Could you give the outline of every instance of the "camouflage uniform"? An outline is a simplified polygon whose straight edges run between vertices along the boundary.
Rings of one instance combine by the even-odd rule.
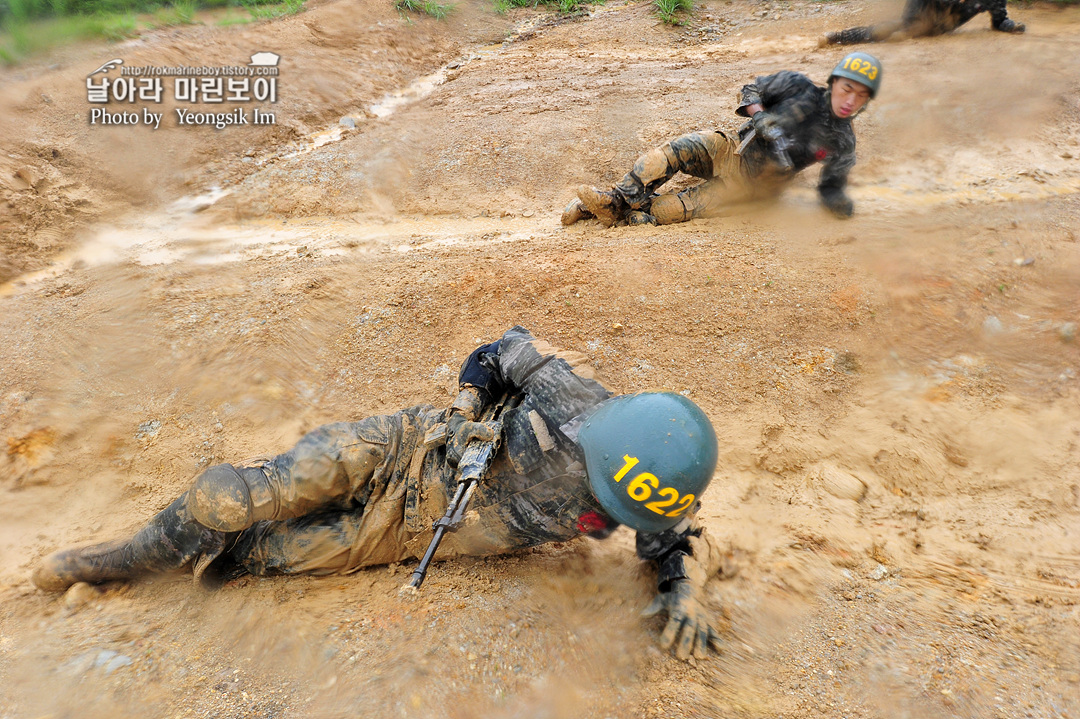
[[[739,144],[753,128],[747,123],[736,136],[720,131],[702,131],[681,136],[646,153],[635,162],[633,169],[616,184],[613,191],[628,208],[649,213],[662,225],[715,214],[729,204],[775,195],[796,173],[817,162],[823,162],[818,188],[823,205],[840,214],[850,214],[850,203],[844,191],[849,173],[855,162],[855,137],[851,121],[834,117],[830,105],[830,90],[815,85],[806,75],[788,70],[757,79],[742,88],[737,115],[748,116],[747,107],[759,103],[775,117],[789,142],[789,155],[794,167],[784,171],[778,163],[773,148],[760,137],[755,137],[740,155],[736,153]],[[707,181],[677,194],[654,195],[657,189],[680,171]]]
[[[1025,28],[1007,17],[1006,0],[907,0],[901,20],[876,24],[871,26],[856,27],[826,34],[825,44],[852,44],[885,41],[899,31],[910,37],[935,36],[951,32],[982,12],[989,12],[994,30],[1013,33],[1022,33]]]
[[[210,468],[196,479],[191,489],[127,542],[98,545],[114,564],[117,548],[134,547],[142,559],[127,563],[123,572],[90,574],[90,582],[194,566],[196,577],[283,574],[337,574],[423,555],[432,535],[432,521],[443,514],[454,489],[454,468],[447,462],[445,441],[436,440],[451,411],[426,405],[356,421],[325,425],[304,436],[290,451],[272,458]],[[560,351],[516,326],[496,342],[477,349],[462,367],[461,384],[475,394],[495,397],[507,390],[521,398],[519,405],[505,413],[503,443],[488,476],[478,487],[470,507],[470,516],[457,533],[446,535],[437,557],[497,554],[587,535],[603,539],[617,526],[590,492],[580,448],[574,441],[579,421],[610,395],[581,354]],[[703,568],[711,575],[719,566],[719,552],[692,517],[665,532],[638,535],[638,555],[657,563],[661,589]],[[258,519],[238,531],[216,531],[193,519],[192,508],[207,499],[199,494],[207,479],[224,473],[244,477],[247,506],[240,515]],[[64,554],[35,572],[34,582],[44,589],[56,590],[87,577],[69,569]],[[67,556],[86,556],[86,550],[69,550]],[[218,506],[221,517],[234,510],[229,506]],[[694,553],[692,545],[699,548],[696,563],[687,561]]]

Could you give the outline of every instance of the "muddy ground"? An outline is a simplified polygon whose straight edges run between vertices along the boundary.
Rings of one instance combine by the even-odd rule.
[[[812,169],[779,200],[672,227],[559,226],[558,215],[577,184],[614,182],[640,152],[683,130],[736,126],[735,91],[755,76],[790,67],[822,80],[843,52],[816,47],[821,32],[897,15],[899,3],[705,1],[684,27],[662,26],[646,2],[611,3],[570,19],[528,9],[499,16],[482,3],[462,2],[450,19],[402,18],[385,3],[328,0],[292,17],[254,26],[176,28],[121,45],[80,45],[1,73],[0,282],[0,717],[14,717],[939,717],[1080,717],[1080,243],[1080,10],[1034,5],[1011,10],[1030,30],[1020,38],[991,32],[985,17],[951,36],[880,45],[885,89],[857,123],[860,161],[851,178],[857,216],[839,222],[817,207]],[[410,566],[373,568],[339,578],[243,579],[209,595],[184,578],[99,588],[87,596],[41,594],[27,580],[38,559],[62,545],[129,534],[210,464],[283,450],[315,425],[450,398],[458,365],[473,348],[515,324],[590,356],[613,388],[685,391],[708,412],[721,439],[721,466],[703,501],[705,524],[731,550],[731,574],[710,584],[710,599],[724,626],[725,651],[709,660],[685,665],[655,647],[661,623],[640,618],[654,581],[634,557],[631,532],[499,558],[438,563],[417,600],[397,596]],[[278,124],[269,128],[100,128],[88,124],[84,76],[113,56],[132,64],[238,64],[260,49],[282,55]]]

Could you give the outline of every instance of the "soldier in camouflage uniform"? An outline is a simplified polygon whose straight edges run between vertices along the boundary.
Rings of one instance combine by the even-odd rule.
[[[668,224],[718,214],[731,204],[774,196],[800,171],[817,162],[824,163],[817,188],[823,205],[838,217],[850,217],[854,206],[845,191],[849,172],[856,162],[854,133],[851,120],[876,93],[881,84],[881,62],[863,52],[847,56],[830,75],[827,88],[818,87],[805,75],[787,70],[759,78],[743,87],[736,114],[751,118],[736,135],[719,130],[694,132],[678,137],[640,156],[631,170],[609,192],[583,186],[561,216],[564,226],[594,216],[607,227],[624,221],[630,224]],[[680,171],[706,181],[677,194],[655,194],[656,190]]]
[[[835,32],[827,33],[822,42],[822,46],[836,44],[843,45],[885,41],[898,33],[905,37],[935,36],[951,32],[982,12],[990,13],[993,30],[1017,34],[1025,32],[1025,26],[1007,17],[1006,0],[908,0],[906,4],[900,21],[885,22],[869,26],[855,27]]]
[[[502,414],[502,443],[487,477],[477,487],[466,522],[442,543],[437,557],[498,554],[586,535],[604,539],[622,522],[637,530],[637,553],[657,567],[659,591],[651,611],[666,611],[669,619],[660,640],[683,658],[702,655],[719,640],[700,598],[705,583],[721,567],[722,551],[695,519],[699,497],[714,473],[718,449],[712,426],[699,408],[680,394],[650,393],[614,397],[598,380],[583,355],[558,350],[516,326],[495,342],[476,349],[461,368],[459,395],[448,410],[419,405],[390,415],[322,426],[303,437],[293,449],[276,457],[211,467],[197,477],[190,488],[131,538],[53,553],[33,572],[32,581],[45,591],[61,591],[77,582],[102,582],[190,568],[205,587],[242,574],[339,574],[422,556],[431,538],[433,520],[443,515],[455,488],[455,467],[469,441],[493,439],[495,425],[478,420],[484,407],[506,393],[520,398],[520,404]]]

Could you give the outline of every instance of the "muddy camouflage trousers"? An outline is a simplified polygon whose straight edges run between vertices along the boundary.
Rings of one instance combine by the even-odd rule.
[[[397,461],[402,454],[410,452],[424,424],[422,412],[405,412],[325,425],[305,435],[291,450],[276,457],[249,461],[246,466],[259,469],[269,480],[274,498],[273,518],[259,521],[238,534],[224,558],[253,574],[334,574],[365,566],[395,562],[412,556],[406,544],[413,535],[406,531],[405,516],[409,461]]]
[[[613,188],[632,209],[639,209],[653,216],[660,225],[687,221],[696,217],[716,216],[730,205],[775,195],[780,190],[780,182],[769,181],[765,176],[753,176],[748,165],[737,152],[739,139],[722,131],[699,131],[680,136],[646,153],[637,159],[632,169]],[[700,184],[678,193],[655,195],[655,191],[679,172],[706,180]]]

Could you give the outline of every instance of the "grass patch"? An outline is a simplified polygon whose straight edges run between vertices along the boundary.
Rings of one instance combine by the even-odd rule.
[[[663,22],[673,25],[681,25],[687,21],[676,14],[683,12],[690,12],[693,8],[693,0],[653,0],[657,13]]]
[[[235,5],[237,0],[0,0],[0,25],[6,26],[10,20],[25,21],[33,19],[70,17],[74,16],[89,17],[119,15],[139,15],[157,12],[164,9],[182,21],[186,15],[190,22],[196,9],[222,8]]]
[[[225,15],[214,24],[225,26],[290,15],[300,12],[304,8],[305,0],[173,0],[165,2],[161,0],[0,0],[0,64],[12,65],[30,56],[64,45],[86,40],[101,39],[116,41],[138,36],[141,32],[158,28],[196,24],[199,11],[226,7]],[[231,13],[238,3],[247,11],[245,15],[237,16]]]
[[[534,7],[542,5],[555,7],[560,12],[567,13],[576,12],[589,5],[596,4],[603,4],[603,0],[494,0],[495,9],[499,12],[505,12],[513,8],[520,7]]]
[[[137,22],[134,16],[129,14],[123,14],[104,18],[102,24],[100,33],[102,37],[111,42],[115,42],[136,36],[138,32]]]
[[[160,8],[153,13],[152,26],[157,27],[169,27],[183,25],[194,24],[197,7],[193,0],[180,0],[167,7]]]
[[[276,18],[295,14],[302,11],[306,0],[286,0],[280,3],[265,3],[258,0],[240,0],[241,4],[249,13],[253,19],[259,20]]]
[[[133,14],[103,14],[91,16],[73,16],[32,20],[17,20],[10,17],[0,24],[0,62],[6,65],[14,64],[27,57],[59,46],[86,40],[104,38],[113,42],[137,35],[137,23]]]
[[[428,15],[437,19],[444,19],[454,8],[453,4],[442,3],[435,0],[397,0],[395,4],[395,8],[402,13],[409,11]]]
[[[243,14],[237,14],[230,11],[218,18],[213,24],[220,27],[227,27],[236,25],[249,24],[255,20],[249,13]]]
[[[174,0],[168,4],[144,0],[0,0],[0,64],[11,65],[29,57],[74,42],[102,39],[113,42],[137,36],[147,30],[198,23],[199,10],[212,7],[221,7],[236,0]],[[259,8],[266,17],[293,13],[303,6],[304,0],[287,0],[282,4]],[[108,6],[121,10],[107,10]]]

